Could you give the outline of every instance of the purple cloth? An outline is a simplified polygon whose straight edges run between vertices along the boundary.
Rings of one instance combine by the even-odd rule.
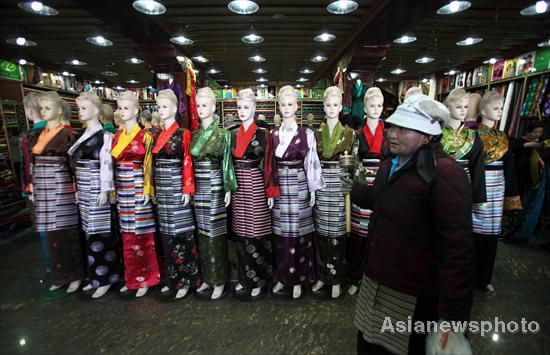
[[[276,258],[276,270],[275,274],[276,280],[282,283],[287,289],[297,285],[311,283],[315,282],[313,238],[313,233],[297,238],[289,238],[277,236],[274,237]]]

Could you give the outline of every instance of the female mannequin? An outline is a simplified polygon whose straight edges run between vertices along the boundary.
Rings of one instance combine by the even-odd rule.
[[[469,176],[472,189],[472,201],[474,205],[474,209],[482,209],[487,200],[486,198],[485,177],[485,165],[483,153],[483,145],[480,140],[475,131],[464,127],[464,120],[468,111],[469,97],[468,93],[462,88],[457,88],[452,91],[443,103],[448,109],[450,113],[450,117],[442,131],[441,145],[444,151],[456,160],[466,171]],[[474,233],[480,233],[482,227],[474,215],[473,222],[473,229]]]
[[[86,129],[80,138],[73,144],[68,153],[71,157],[76,168],[77,192],[77,201],[82,222],[82,229],[86,236],[90,284],[83,288],[84,292],[95,288],[92,298],[98,298],[104,295],[110,289],[111,285],[120,282],[122,274],[121,264],[115,237],[111,227],[111,208],[108,196],[114,189],[111,149],[113,138],[113,134],[104,130],[99,119],[101,110],[101,99],[93,92],[83,92],[76,100],[79,110],[79,118],[81,122],[86,124]]]
[[[114,135],[117,131],[113,124],[114,116],[114,112],[112,106],[108,104],[103,104],[101,108],[100,117],[100,122],[102,123],[103,127],[104,130],[113,133]]]
[[[185,128],[181,128],[176,121],[176,116],[178,105],[176,96],[172,90],[166,89],[159,92],[156,100],[160,116],[164,123],[164,127],[155,139],[153,152],[155,171],[155,184],[157,211],[166,267],[167,284],[162,290],[163,294],[172,289],[175,294],[174,299],[180,299],[186,296],[189,290],[197,288],[200,284],[197,249],[194,234],[195,227],[192,209],[189,205],[192,196],[195,192],[193,168],[190,152],[191,132]]]
[[[522,209],[518,190],[513,159],[506,134],[493,128],[501,118],[505,99],[498,93],[494,91],[488,91],[482,98],[479,106],[482,119],[477,131],[482,144],[485,155],[485,170],[487,201],[487,209],[474,211],[474,219],[480,218],[481,232],[474,233],[476,270],[475,275],[475,286],[479,295],[487,298],[494,297],[496,294],[491,282],[496,253],[498,238],[501,233],[503,211]]]
[[[196,293],[201,297],[211,299],[221,298],[228,280],[227,229],[227,214],[226,209],[231,201],[231,191],[237,188],[236,178],[231,155],[231,135],[227,130],[218,127],[218,122],[213,118],[216,107],[215,95],[211,88],[206,87],[198,90],[196,97],[196,105],[201,124],[200,128],[192,133],[191,151],[196,178],[195,183],[196,190],[194,199],[196,216],[198,227],[198,239],[200,254],[200,264],[203,283]]]
[[[121,234],[123,241],[123,253],[125,276],[125,284],[120,291],[137,290],[136,297],[141,297],[145,295],[150,287],[158,284],[160,277],[158,265],[156,258],[154,235],[155,229],[155,223],[151,199],[154,195],[152,163],[152,146],[153,138],[150,133],[140,128],[137,122],[139,107],[138,98],[131,92],[123,92],[117,99],[118,111],[124,128],[115,135],[111,154],[115,158],[116,172],[118,210]]]
[[[254,119],[256,100],[252,89],[244,89],[239,92],[237,100],[238,115],[242,123],[238,131],[232,134],[232,142],[231,146],[238,186],[232,198],[232,227],[237,243],[238,271],[239,281],[233,291],[237,298],[246,301],[256,301],[266,295],[265,286],[270,284],[272,277],[272,239],[271,216],[270,212],[274,204],[274,197],[280,194],[277,178],[277,174],[273,154],[271,136],[268,130],[256,126]]]
[[[322,128],[315,131],[317,150],[321,160],[322,174],[327,186],[316,191],[316,204],[313,211],[316,232],[315,237],[317,281],[312,288],[314,294],[325,297],[338,298],[341,292],[340,283],[344,281],[345,269],[345,254],[346,218],[345,195],[350,191],[342,191],[340,176],[347,174],[347,169],[340,168],[339,157],[347,152],[352,152],[354,140],[354,131],[350,128],[344,128],[339,121],[339,115],[342,110],[342,94],[337,86],[331,86],[325,90],[323,97],[324,109],[326,116],[326,125]],[[330,296],[321,290],[326,282],[332,287]]]
[[[384,125],[380,117],[383,111],[384,98],[380,89],[376,87],[372,87],[367,90],[364,97],[364,111],[366,115],[363,128],[357,131],[358,150],[357,155],[362,164],[362,168],[356,171],[354,179],[367,184],[372,185],[380,164],[381,159],[387,150],[387,142],[384,133]],[[351,295],[356,294],[362,275],[363,267],[365,256],[368,224],[373,210],[360,208],[358,205],[352,204],[350,240],[347,245],[347,263],[349,268],[350,287],[347,292]]]
[[[75,292],[79,288],[84,275],[84,270],[80,240],[78,233],[78,213],[76,205],[73,179],[71,175],[67,153],[68,149],[74,142],[74,134],[62,124],[63,108],[62,100],[56,92],[44,92],[38,98],[41,116],[47,123],[46,127],[33,139],[32,152],[34,160],[32,176],[34,198],[36,214],[36,232],[45,232],[48,250],[52,265],[52,276],[53,286],[49,287],[51,292],[68,283],[67,293]]]
[[[299,298],[302,294],[301,284],[313,283],[315,279],[313,264],[314,260],[313,241],[314,228],[312,216],[312,208],[315,203],[315,191],[325,186],[316,147],[314,133],[310,129],[298,126],[296,122],[297,98],[294,88],[290,86],[285,86],[279,90],[278,102],[283,121],[279,128],[272,130],[273,147],[275,154],[280,185],[280,196],[275,198],[275,203],[272,214],[273,231],[275,235],[276,257],[276,284],[273,288],[274,294],[287,297],[288,293],[282,292],[284,287],[288,290],[292,287],[292,298]]]
[[[478,93],[470,93],[469,96],[468,108],[464,124],[465,128],[473,129],[477,129],[477,121],[480,113],[479,108],[481,97]]]

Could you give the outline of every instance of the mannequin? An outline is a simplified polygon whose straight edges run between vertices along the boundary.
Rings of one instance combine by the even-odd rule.
[[[46,125],[46,121],[41,118],[40,111],[40,107],[37,100],[38,94],[35,92],[29,92],[23,99],[23,105],[26,118],[32,127],[27,131],[22,132],[20,136],[20,149],[21,165],[20,174],[22,195],[33,202],[32,175],[32,142],[35,138]],[[51,271],[51,264],[47,249],[46,236],[46,232],[38,232],[43,251],[45,265],[47,273]],[[29,204],[34,221],[36,220],[34,208]]]
[[[144,129],[150,133],[155,137],[160,131],[158,127],[153,127],[153,118],[152,114],[150,110],[143,110],[141,113],[140,118],[140,122]]]
[[[326,126],[315,131],[318,153],[321,160],[322,172],[327,187],[316,191],[316,204],[313,210],[313,214],[316,232],[315,237],[317,282],[313,285],[312,290],[315,295],[325,298],[338,298],[341,294],[341,284],[345,279],[345,262],[346,212],[345,195],[350,191],[343,191],[340,182],[340,176],[348,174],[346,169],[340,167],[340,156],[353,150],[354,138],[354,131],[350,128],[344,128],[339,121],[339,115],[342,110],[342,94],[338,87],[332,86],[325,90],[323,97],[324,110],[326,115]],[[331,287],[330,294],[322,288],[326,283]]]
[[[384,98],[380,89],[376,87],[372,87],[367,90],[364,97],[364,112],[366,116],[362,129],[357,131],[358,150],[356,155],[361,165],[355,172],[354,180],[362,182],[372,186],[382,158],[387,152],[387,142],[384,133],[384,125],[380,117],[383,111]],[[365,258],[366,244],[368,235],[367,231],[372,212],[372,210],[361,208],[355,204],[352,204],[351,225],[351,231],[349,240],[347,246],[347,262],[349,269],[350,286],[347,292],[351,295],[356,294],[362,275],[362,270]]]
[[[33,192],[36,211],[36,231],[46,233],[46,241],[52,264],[52,278],[53,284],[48,290],[54,291],[69,283],[66,293],[73,293],[80,287],[81,281],[84,277],[84,270],[81,247],[78,232],[78,214],[75,197],[75,192],[67,154],[68,149],[74,142],[74,134],[60,122],[63,115],[63,103],[57,92],[43,92],[38,98],[41,116],[46,122],[46,126],[39,134],[34,136],[32,147],[32,152],[34,161],[32,174]],[[56,198],[51,198],[53,191]]]
[[[114,189],[111,149],[113,138],[113,134],[104,130],[99,119],[101,110],[101,99],[93,92],[83,92],[75,99],[79,109],[79,120],[86,125],[86,129],[79,139],[72,145],[68,152],[72,159],[76,174],[77,188],[77,201],[82,222],[82,229],[86,236],[87,251],[90,282],[82,291],[95,290],[91,298],[98,298],[107,293],[112,284],[120,282],[122,273],[116,238],[112,232],[111,219],[111,208],[108,196]]]
[[[292,86],[285,86],[279,90],[278,99],[278,106],[283,118],[281,126],[271,131],[280,186],[280,196],[275,198],[275,203],[272,213],[273,231],[275,235],[276,257],[276,273],[275,278],[277,282],[273,289],[273,294],[296,299],[302,296],[302,284],[314,283],[315,277],[313,263],[314,256],[313,243],[314,226],[312,216],[312,208],[315,203],[315,191],[325,187],[320,164],[316,149],[315,135],[310,129],[297,126],[295,114],[298,106],[295,90]],[[291,288],[293,293],[288,294]]]
[[[482,98],[479,106],[482,120],[478,127],[477,132],[482,143],[485,156],[485,171],[487,202],[487,209],[474,211],[474,218],[480,218],[481,233],[474,233],[476,270],[475,275],[475,282],[476,294],[481,297],[490,298],[496,295],[494,288],[491,284],[491,280],[495,261],[498,238],[502,230],[502,223],[503,211],[517,210],[522,208],[518,189],[512,152],[509,148],[509,142],[506,134],[493,128],[501,118],[505,99],[498,93],[494,91],[488,91]]]
[[[270,212],[274,204],[274,198],[280,194],[270,132],[263,128],[255,126],[254,119],[256,100],[252,89],[244,89],[239,92],[237,100],[238,116],[242,123],[239,129],[232,134],[231,148],[238,186],[232,198],[232,229],[237,241],[238,275],[239,281],[232,291],[238,299],[245,301],[257,301],[266,295],[265,289],[272,281],[272,239],[271,216]]]
[[[367,85],[363,83],[360,79],[357,79],[353,85],[353,93],[352,98],[353,98],[351,110],[351,113],[353,116],[362,117],[364,116],[365,108]],[[363,124],[364,120],[360,123]]]
[[[477,129],[477,120],[479,116],[479,107],[481,96],[477,93],[470,93],[469,96],[468,108],[465,120],[464,127],[472,129]]]
[[[114,134],[118,131],[117,130],[113,125],[114,113],[112,106],[108,104],[103,104],[101,108],[100,119],[101,122],[104,130]]]
[[[161,291],[167,294],[171,289],[175,299],[180,299],[186,296],[190,289],[194,289],[200,286],[197,249],[194,234],[195,229],[193,212],[190,206],[191,197],[195,192],[193,168],[190,152],[191,132],[185,128],[181,128],[176,121],[177,106],[177,98],[172,90],[166,89],[159,92],[156,100],[160,116],[164,123],[164,128],[155,138],[153,149],[157,212],[166,268],[167,282]]]
[[[125,293],[129,290],[137,290],[135,297],[141,297],[145,295],[150,287],[158,284],[160,277],[158,265],[156,258],[154,235],[155,229],[155,223],[151,199],[154,195],[152,157],[152,148],[153,138],[150,133],[140,128],[137,122],[139,103],[137,97],[131,92],[122,92],[117,100],[118,112],[124,128],[115,135],[112,148],[112,155],[115,161],[116,173],[118,210],[120,227],[123,243],[123,253],[125,276],[125,285],[119,291]]]
[[[202,298],[215,300],[219,298],[224,294],[225,286],[229,276],[229,270],[227,250],[227,214],[226,209],[231,201],[231,192],[237,188],[237,183],[231,155],[231,135],[227,130],[218,127],[218,121],[213,118],[216,107],[215,95],[211,88],[206,87],[198,90],[196,97],[196,104],[199,118],[201,122],[200,128],[192,133],[191,151],[196,178],[195,183],[196,190],[194,200],[198,231],[198,239],[200,254],[200,264],[203,283],[197,291],[197,295]]]
[[[472,190],[472,194],[473,210],[483,209],[486,202],[485,171],[485,165],[483,153],[483,145],[480,140],[475,131],[464,127],[464,121],[468,110],[469,96],[465,90],[461,88],[457,88],[452,91],[443,103],[448,109],[450,113],[450,117],[442,131],[441,145],[444,151],[456,160],[465,170],[470,179]],[[481,233],[482,227],[480,224],[480,219],[473,215],[473,229],[474,233]]]
[[[62,100],[63,106],[63,115],[61,121],[61,123],[67,127],[67,128],[72,129],[70,124],[70,120],[72,115],[72,111],[70,107],[70,106],[66,100]]]

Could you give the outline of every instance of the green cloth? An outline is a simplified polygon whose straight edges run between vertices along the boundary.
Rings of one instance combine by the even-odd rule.
[[[343,131],[343,127],[339,121],[334,128],[332,136],[330,136],[329,128],[327,123],[322,130],[322,138],[323,150],[322,157],[327,159],[331,158],[333,154],[337,144],[341,138]]]
[[[202,280],[212,287],[221,286],[228,282],[229,276],[228,246],[226,236],[221,236],[211,237],[198,233],[198,247],[200,251],[200,263]]]
[[[347,127],[343,127],[340,122],[338,123],[332,135],[332,137],[328,138],[328,126],[315,130],[315,137],[317,144],[317,151],[321,160],[330,161],[339,160],[340,156],[344,154],[347,150],[347,154],[353,155],[355,140],[355,133],[353,129]],[[325,151],[328,149],[332,151],[329,152]]]
[[[32,134],[46,127],[47,123],[47,121],[41,121],[36,123],[32,126],[34,127],[30,129],[29,132],[30,133]]]
[[[192,133],[191,152],[192,157],[197,160],[202,160],[207,159],[216,162],[221,162],[224,184],[224,191],[229,192],[237,189],[237,181],[233,164],[231,150],[231,133],[225,129],[218,127],[217,122],[214,121],[205,129],[201,126]]]
[[[103,129],[106,131],[110,132],[114,134],[118,131],[117,130],[113,125],[112,123],[107,123],[103,124]]]

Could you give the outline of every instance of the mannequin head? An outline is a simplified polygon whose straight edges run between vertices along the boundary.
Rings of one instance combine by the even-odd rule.
[[[292,86],[288,85],[281,88],[278,94],[278,98],[279,110],[281,113],[283,118],[286,119],[294,117],[298,107],[296,94],[295,90]]]
[[[63,101],[56,92],[52,91],[41,93],[38,97],[38,103],[40,107],[40,114],[43,120],[48,122],[55,121],[59,122],[63,116]]]
[[[240,120],[244,123],[253,121],[255,112],[256,102],[256,98],[253,91],[248,88],[241,90],[238,94],[237,101],[238,115]]]
[[[152,114],[152,123],[153,127],[161,127],[161,125],[163,122],[160,117],[159,113],[156,111],[155,110]]]
[[[422,90],[420,87],[414,86],[412,87],[410,87],[406,92],[404,97],[405,101],[408,97],[416,95],[423,95]]]
[[[81,122],[87,122],[93,120],[98,120],[101,112],[102,106],[101,100],[97,94],[93,92],[82,92],[75,100],[78,106],[79,110],[78,117]]]
[[[281,116],[279,114],[275,114],[274,117],[274,125],[278,127],[280,124],[282,120]]]
[[[117,112],[119,113],[121,121],[124,123],[133,120],[137,120],[137,116],[139,112],[139,102],[137,96],[131,92],[127,91],[121,93],[117,100],[117,105],[118,107]]]
[[[450,113],[450,118],[456,120],[463,121],[466,117],[468,111],[469,97],[468,93],[462,88],[453,89],[443,103],[448,109]]]
[[[101,123],[105,124],[109,123],[113,124],[114,116],[114,112],[112,107],[108,104],[104,104],[101,106],[100,119]]]
[[[473,93],[468,95],[469,97],[468,108],[466,116],[466,121],[477,121],[477,119],[479,115],[479,106],[481,98],[481,97],[482,96],[477,93]]]
[[[331,86],[324,91],[323,100],[324,111],[328,119],[338,119],[339,115],[343,108],[342,103],[342,95],[339,88],[335,86]]]
[[[113,118],[114,124],[118,129],[122,129],[123,127],[123,122],[121,118],[120,119],[120,114],[118,108],[113,114]]]
[[[35,123],[39,122],[43,120],[40,113],[40,106],[37,99],[39,94],[35,92],[29,92],[23,99],[23,104],[26,117],[29,121]]]
[[[377,120],[379,119],[382,113],[383,109],[384,98],[382,93],[380,89],[376,87],[372,87],[367,90],[364,97],[363,101],[364,105],[364,110],[368,119],[372,119]]]
[[[72,115],[72,111],[67,101],[62,99],[63,107],[63,116],[61,120],[61,123],[64,125],[70,125],[70,119]]]
[[[504,103],[504,99],[502,95],[495,91],[488,91],[482,98],[479,106],[482,118],[486,121],[490,121],[494,122],[499,121],[502,117]]]
[[[173,91],[169,89],[164,89],[166,90],[162,90],[158,93],[156,101],[158,106],[158,112],[160,119],[164,121],[170,119],[175,119],[177,111],[178,101],[176,96]],[[154,124],[151,117],[150,124]]]
[[[213,118],[216,108],[216,102],[215,95],[212,89],[208,87],[202,87],[197,92],[196,99],[196,103],[198,115],[201,120],[209,118]]]

